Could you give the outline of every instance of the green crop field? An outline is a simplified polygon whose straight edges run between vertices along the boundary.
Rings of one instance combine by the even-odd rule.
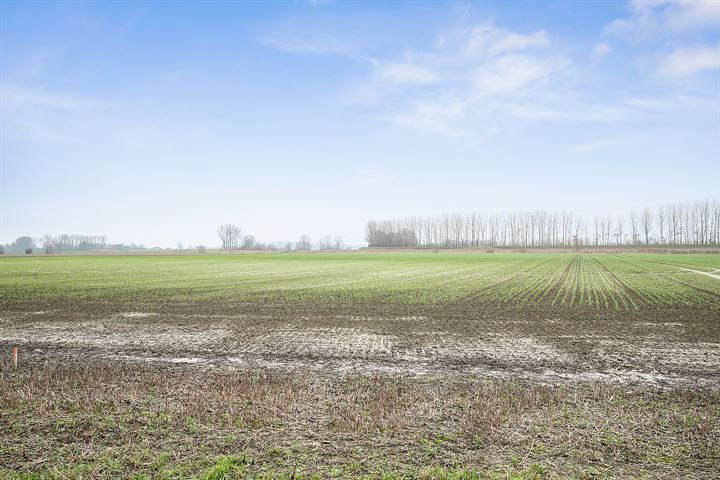
[[[39,301],[70,300],[128,300],[148,302],[158,301],[301,302],[327,305],[362,303],[433,304],[468,302],[508,305],[547,305],[570,308],[639,309],[646,307],[720,307],[720,255],[685,254],[483,253],[364,253],[317,254],[308,253],[231,255],[12,257],[0,258],[0,301],[6,304]]]

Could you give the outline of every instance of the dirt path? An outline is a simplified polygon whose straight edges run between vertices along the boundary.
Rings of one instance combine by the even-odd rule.
[[[714,273],[695,270],[686,268],[678,267],[680,270],[685,271],[691,272],[707,276],[715,279],[720,280],[720,275],[714,274]],[[715,270],[713,271],[717,271],[719,270]]]

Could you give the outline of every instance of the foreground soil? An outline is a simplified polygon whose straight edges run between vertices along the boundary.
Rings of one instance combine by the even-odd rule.
[[[435,306],[369,305],[345,309],[309,305],[202,303],[58,303],[5,305],[0,312],[0,478],[357,478],[712,478],[720,468],[720,328],[717,311],[697,309],[621,312],[538,307],[534,309],[472,304]],[[9,357],[10,346],[19,346],[19,367],[12,368]]]
[[[67,305],[56,303],[49,305],[37,304],[4,308],[0,314],[0,343],[19,346],[23,361],[33,364],[71,360],[169,364],[191,364],[206,370],[226,371],[267,369],[282,371],[313,371],[322,375],[353,374],[381,374],[426,377],[468,376],[484,378],[533,379],[545,382],[598,381],[608,383],[654,387],[691,387],[720,388],[720,312],[710,309],[620,311],[542,307],[532,308],[465,304],[428,307],[392,305],[370,305],[346,309],[306,305],[270,305],[209,303],[163,304],[74,303]]]
[[[720,467],[720,396],[716,390],[648,390],[593,383],[551,385],[534,382],[460,378],[428,379],[352,375],[330,378],[307,372],[209,372],[195,367],[139,364],[54,362],[11,370],[6,363],[0,375],[3,387],[0,397],[0,477],[8,478],[439,478],[712,478]]]

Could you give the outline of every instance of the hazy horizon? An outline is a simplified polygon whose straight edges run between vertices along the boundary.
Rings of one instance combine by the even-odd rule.
[[[720,3],[657,1],[575,4],[567,2],[513,2],[508,4],[291,2],[271,4],[189,3],[176,4],[3,2],[0,6],[0,169],[0,244],[12,242],[17,236],[68,233],[106,234],[112,243],[143,243],[149,246],[218,245],[217,226],[232,222],[261,241],[296,241],[303,233],[315,240],[324,234],[340,235],[347,244],[362,244],[365,224],[370,219],[478,211],[490,214],[540,209],[590,216],[720,197]]]

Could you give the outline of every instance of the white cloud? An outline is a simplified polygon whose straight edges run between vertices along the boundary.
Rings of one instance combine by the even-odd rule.
[[[532,120],[575,121],[598,122],[614,122],[629,118],[634,111],[626,107],[612,105],[592,104],[585,103],[575,99],[564,100],[556,99],[554,101],[534,102],[515,102],[506,106],[515,117]]]
[[[695,74],[703,71],[720,69],[720,45],[715,47],[707,46],[701,46],[682,48],[678,49],[663,57],[658,68],[658,74],[665,76],[686,76]]]
[[[709,44],[717,41],[720,24],[720,0],[632,0],[629,4],[629,16],[617,19],[606,26],[605,33],[620,35],[634,43],[643,42],[652,46],[647,51],[639,51],[635,58],[636,64],[646,66],[645,71],[654,70],[659,77],[686,77],[699,73],[720,68],[720,46]]]
[[[484,54],[497,55],[509,52],[513,52],[530,48],[546,48],[550,46],[550,40],[545,30],[540,30],[527,34],[509,31],[488,23],[474,27],[470,32],[465,48],[465,52],[469,54]]]
[[[580,144],[575,147],[573,151],[577,153],[588,153],[600,150],[604,150],[618,146],[624,143],[622,139],[618,138],[604,138]]]
[[[89,99],[82,97],[60,93],[49,92],[45,90],[15,85],[2,84],[0,87],[0,108],[4,110],[17,110],[29,108],[75,109],[108,106],[108,104]]]
[[[625,103],[631,106],[645,109],[656,110],[666,110],[670,109],[671,105],[668,101],[654,98],[649,98],[632,97],[625,99]]]
[[[601,43],[596,44],[593,50],[593,58],[600,58],[610,54],[613,51],[610,45],[604,42],[599,42]]]
[[[593,89],[584,89],[583,67],[575,68],[574,62],[551,44],[550,36],[543,28],[528,32],[512,31],[488,21],[472,27],[447,30],[435,35],[432,46],[424,49],[410,49],[383,57],[367,58],[355,52],[344,51],[343,55],[369,63],[372,68],[370,76],[356,82],[350,93],[343,98],[349,103],[372,109],[382,118],[402,127],[451,136],[484,136],[491,127],[502,128],[515,119],[530,121],[549,121],[616,122],[658,112],[651,97],[632,102],[622,98],[599,98]],[[669,57],[662,71],[664,75],[679,75],[708,68],[707,53],[680,56],[684,51]],[[332,42],[332,47],[319,47],[318,43],[305,41],[298,46],[285,37],[281,49],[298,53],[327,53],[340,42]],[[661,0],[657,2],[636,2],[631,6],[635,16],[656,15],[655,10],[669,3]],[[600,41],[594,46],[592,57],[597,58],[611,54],[612,48],[608,42]],[[324,38],[319,31],[312,38]],[[627,19],[618,22],[631,25]]]
[[[471,129],[474,133],[487,130],[487,111],[502,110],[511,114],[513,109],[505,108],[509,99],[524,99],[531,103],[531,95],[563,75],[571,63],[566,57],[545,51],[551,46],[549,36],[543,29],[528,33],[515,32],[487,23],[483,23],[475,27],[455,30],[437,36],[433,48],[422,51],[407,51],[398,59],[370,60],[374,66],[374,77],[355,91],[361,102],[386,110],[384,116],[400,126],[454,136],[466,134]]]
[[[400,126],[428,132],[453,136],[460,136],[468,133],[465,125],[468,103],[466,99],[456,98],[452,95],[448,94],[429,99],[411,101],[411,107],[401,112],[390,114],[389,119]]]
[[[471,73],[472,85],[472,97],[476,99],[494,96],[524,94],[527,90],[534,89],[546,83],[551,77],[560,73],[569,65],[569,61],[565,59],[545,58],[523,55],[506,55],[476,69]]]
[[[664,20],[667,26],[673,30],[685,30],[698,27],[720,25],[720,3],[715,0],[698,0],[690,1],[689,0],[672,2],[669,8],[664,11]]]
[[[692,111],[696,112],[705,111],[714,111],[714,103],[708,97],[696,94],[692,95],[674,93],[670,95],[659,97],[630,97],[623,99],[622,104],[638,111],[652,112],[685,111],[685,112]]]
[[[514,114],[509,100],[521,100],[532,104],[533,96],[564,76],[571,64],[568,58],[550,51],[550,37],[543,29],[528,33],[514,32],[486,22],[471,28],[454,29],[436,36],[432,47],[424,50],[407,50],[393,57],[366,59],[373,67],[373,75],[353,87],[344,99],[351,104],[360,104],[377,110],[381,117],[403,127],[452,136],[459,136],[470,132],[490,135],[500,129],[488,113],[492,111]]]
[[[267,32],[258,39],[261,44],[274,49],[288,53],[297,54],[336,55],[349,55],[353,52],[353,48],[335,36],[327,33],[319,32],[315,32],[310,35],[306,35],[287,29],[282,29],[274,31]]]
[[[626,18],[617,19],[606,26],[605,31],[610,34],[630,36],[636,39],[644,39],[653,38],[668,33],[678,33],[694,29],[716,26],[720,26],[720,3],[715,0],[632,0],[629,5],[630,15]]]
[[[552,109],[544,106],[548,97],[541,94],[552,80],[562,75],[569,64],[568,60],[561,57],[542,58],[520,54],[511,54],[493,58],[473,68],[464,68],[453,72],[444,83],[414,94],[401,95],[402,102],[393,104],[392,111],[387,117],[400,126],[440,134],[459,136],[470,133],[490,136],[499,130],[493,118],[496,114],[503,113],[522,118],[540,117],[549,118],[547,111]],[[556,120],[561,115],[555,115]]]
[[[383,64],[376,62],[376,76],[379,80],[394,83],[404,83],[427,84],[435,83],[440,79],[437,73],[426,67],[411,63],[391,63]]]

